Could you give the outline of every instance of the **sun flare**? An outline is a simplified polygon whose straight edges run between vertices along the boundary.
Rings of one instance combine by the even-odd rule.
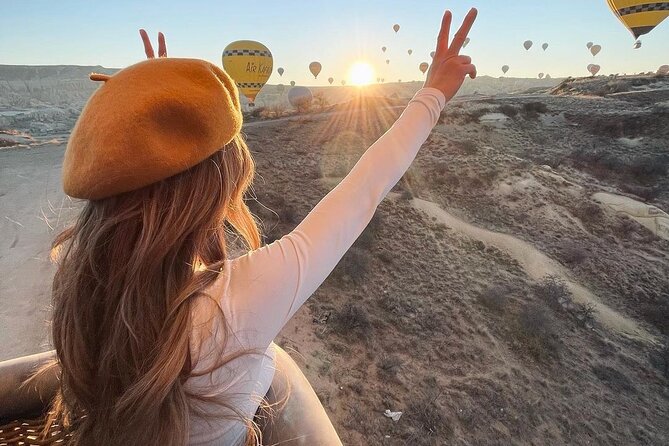
[[[357,62],[352,65],[349,71],[349,80],[352,85],[361,86],[368,85],[372,83],[375,75],[373,67],[369,63],[363,62]]]

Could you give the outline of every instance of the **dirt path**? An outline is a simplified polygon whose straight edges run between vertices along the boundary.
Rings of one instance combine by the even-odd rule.
[[[641,327],[633,320],[602,303],[595,295],[586,288],[569,279],[567,272],[561,265],[538,250],[530,244],[511,235],[494,232],[472,225],[452,215],[433,202],[419,199],[413,199],[413,206],[442,223],[470,237],[486,243],[506,252],[516,260],[533,280],[540,280],[546,276],[553,275],[564,279],[576,302],[593,305],[596,313],[596,319],[605,326],[627,337],[651,343],[657,343],[655,337]]]

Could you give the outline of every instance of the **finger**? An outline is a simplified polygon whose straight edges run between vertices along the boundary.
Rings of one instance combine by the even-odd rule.
[[[147,58],[154,58],[155,56],[153,48],[147,33],[144,29],[140,29],[139,31],[144,45],[145,55],[146,53]]]
[[[461,72],[463,76],[469,75],[470,79],[475,79],[477,75],[477,70],[475,65],[473,64],[469,64],[465,65],[461,65]]]
[[[158,32],[158,42],[159,47],[158,51],[159,57],[167,57],[167,52],[165,38],[164,34],[162,32]]]
[[[446,10],[443,17],[440,31],[438,36],[437,45],[435,56],[435,60],[439,54],[443,54],[447,51],[450,34],[450,28],[452,20],[452,13],[448,10]]]
[[[457,62],[463,65],[466,65],[471,64],[472,60],[470,56],[463,55],[459,55],[454,58]]]
[[[455,35],[453,40],[449,48],[449,54],[452,55],[458,54],[462,47],[468,35],[477,16],[478,11],[474,8],[472,8],[464,19],[463,23],[458,31]]]

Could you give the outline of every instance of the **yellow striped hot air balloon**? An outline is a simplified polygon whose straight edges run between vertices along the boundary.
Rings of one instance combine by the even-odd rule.
[[[652,1],[644,0],[607,0],[610,7],[623,23],[632,33],[636,39],[645,34],[650,32],[666,18],[669,16],[669,2]]]
[[[222,60],[225,71],[234,79],[240,91],[249,101],[252,107],[256,97],[271,75],[273,68],[273,61],[272,54],[266,46],[258,42],[246,40],[231,42],[223,51]]]

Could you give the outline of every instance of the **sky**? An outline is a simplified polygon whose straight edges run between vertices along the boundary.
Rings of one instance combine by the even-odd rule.
[[[536,77],[540,71],[554,77],[587,75],[586,66],[592,62],[602,66],[601,74],[656,71],[660,65],[669,64],[669,19],[643,38],[643,47],[633,50],[634,38],[608,8],[606,0],[539,0],[401,1],[386,0],[344,1],[263,1],[194,0],[190,1],[2,0],[3,25],[0,29],[0,64],[54,65],[64,64],[124,67],[145,58],[137,30],[143,26],[155,40],[158,31],[165,32],[169,56],[202,58],[220,65],[222,49],[231,41],[248,39],[263,42],[274,55],[274,72],[268,82],[286,84],[293,80],[302,85],[327,85],[327,77],[334,77],[337,82],[349,76],[348,70],[357,60],[369,63],[386,82],[424,79],[417,66],[431,60],[429,54],[434,49],[443,11],[448,8],[454,12],[454,32],[471,5],[479,8],[479,17],[470,34],[471,42],[464,52],[472,57],[481,75],[501,76],[501,65],[509,64],[509,77]],[[324,69],[317,80],[309,73],[308,66],[311,61],[320,61]],[[588,41],[602,45],[603,51],[594,59],[585,46]],[[536,42],[529,52],[522,45],[528,39]],[[275,70],[279,67],[286,69],[282,78]],[[396,23],[402,27],[397,34],[391,27]],[[551,46],[544,52],[540,47],[545,41]],[[382,45],[388,48],[386,55],[381,50]]]

